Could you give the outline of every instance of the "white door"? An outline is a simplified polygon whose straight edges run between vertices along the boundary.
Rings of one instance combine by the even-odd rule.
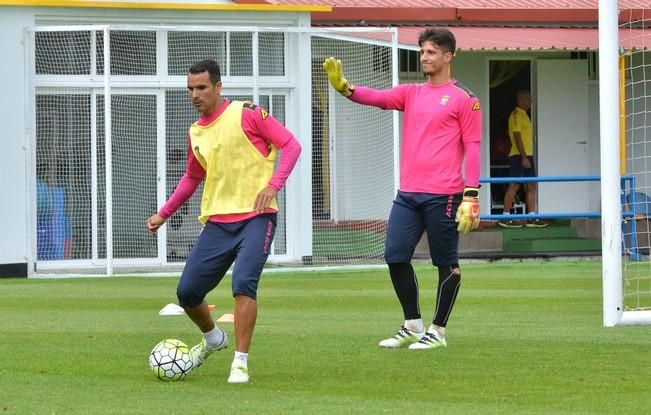
[[[538,60],[536,94],[533,98],[537,116],[534,127],[537,132],[537,168],[539,176],[585,176],[589,174],[588,163],[588,79],[587,60]],[[539,213],[572,213],[589,211],[589,182],[539,182],[538,201]]]

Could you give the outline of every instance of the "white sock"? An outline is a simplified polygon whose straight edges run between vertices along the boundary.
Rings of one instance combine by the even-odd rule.
[[[224,333],[219,327],[215,325],[215,327],[211,330],[209,332],[203,333],[203,335],[206,341],[207,346],[214,349],[221,345],[224,340]]]
[[[441,337],[445,337],[445,327],[442,327],[431,324],[428,329],[428,332],[432,332],[437,333]]]
[[[412,319],[408,320],[405,320],[404,325],[404,327],[414,332],[422,333],[424,330],[424,326],[422,320],[423,319]]]
[[[234,357],[232,365],[232,367],[237,366],[242,366],[247,367],[248,363],[248,353],[244,353],[236,351]]]

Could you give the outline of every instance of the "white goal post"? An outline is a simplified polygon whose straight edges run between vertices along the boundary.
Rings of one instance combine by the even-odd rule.
[[[635,168],[636,161],[651,156],[645,153],[646,144],[651,138],[646,132],[651,132],[651,107],[647,106],[651,99],[644,94],[638,95],[637,91],[644,90],[646,85],[651,86],[651,79],[646,79],[646,75],[650,74],[651,64],[640,58],[644,70],[624,74],[620,67],[624,67],[623,56],[627,52],[620,38],[620,32],[630,37],[626,29],[635,30],[639,52],[644,56],[651,43],[646,43],[651,16],[634,21],[624,21],[623,27],[619,26],[620,13],[618,0],[599,0],[599,74],[602,229],[603,324],[607,327],[651,324],[650,278],[649,253],[642,255],[638,252],[638,234],[631,225],[636,222],[637,217],[627,218],[625,214],[635,203],[626,202],[631,192],[638,194],[640,181],[646,182],[649,170]],[[629,193],[622,186],[622,174],[630,174],[637,183]],[[627,123],[634,128],[626,128]]]

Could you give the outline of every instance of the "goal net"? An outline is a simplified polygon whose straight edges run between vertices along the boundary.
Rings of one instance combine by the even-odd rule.
[[[387,88],[397,82],[395,31],[388,29],[319,29],[240,27],[134,27],[104,26],[37,27],[27,33],[28,63],[32,70],[28,95],[34,122],[30,126],[33,143],[33,260],[37,272],[67,271],[98,272],[180,269],[198,235],[201,187],[168,221],[155,238],[146,233],[145,222],[173,192],[186,167],[188,127],[199,117],[187,96],[186,75],[191,64],[210,57],[221,65],[224,98],[254,101],[287,126],[302,143],[303,154],[286,187],[278,195],[280,210],[270,264],[365,264],[378,262],[382,259],[385,224],[396,187],[398,117],[392,113],[351,103],[331,90],[321,64],[330,55],[342,60],[346,76],[353,82],[376,88]]]
[[[621,121],[624,155],[623,173],[630,179],[625,180],[624,196],[628,211],[633,217],[627,218],[624,230],[624,239],[626,250],[623,266],[623,305],[625,310],[638,311],[651,310],[651,226],[651,218],[651,10],[627,9],[620,11],[620,79],[623,116]]]
[[[641,324],[651,324],[651,268],[649,234],[651,181],[649,165],[651,154],[649,143],[651,139],[651,96],[648,91],[651,87],[651,56],[648,49],[651,45],[651,15],[641,9],[627,9],[631,6],[616,0],[600,0],[599,5],[599,69],[602,223],[603,281],[603,317],[605,326]]]
[[[312,60],[313,64],[312,81],[312,181],[313,261],[317,263],[334,263],[375,262],[382,259],[386,224],[393,197],[397,188],[397,132],[394,128],[398,122],[396,115],[376,108],[356,104],[341,96],[330,86],[322,64],[324,59],[331,56],[341,60],[346,78],[352,83],[377,88],[388,88],[392,86],[394,74],[392,48],[372,43],[341,42],[342,33],[335,37],[314,36],[312,43]],[[389,34],[380,32],[368,37],[387,41]],[[363,33],[351,33],[350,36],[366,35]]]

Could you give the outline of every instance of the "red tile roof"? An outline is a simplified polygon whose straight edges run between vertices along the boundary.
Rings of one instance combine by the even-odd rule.
[[[462,51],[520,51],[563,50],[578,51],[597,50],[599,45],[598,28],[564,28],[542,27],[473,27],[449,26],[448,29],[455,34],[457,50]],[[651,30],[645,29],[619,29],[620,45],[626,49],[651,49]],[[397,28],[398,34],[398,43],[402,49],[418,49],[418,35],[427,27],[421,26],[402,26]],[[372,32],[352,31],[345,34],[348,36],[374,40],[382,44],[391,45],[390,36],[385,32]]]
[[[593,28],[505,27],[449,27],[455,36],[459,50],[561,50],[597,50],[599,44],[598,29]],[[635,48],[640,49],[651,48],[651,30],[635,29],[621,29],[619,34],[621,46],[627,49]],[[418,44],[418,35],[425,27],[399,27],[398,32],[399,44],[414,46]]]
[[[473,25],[486,24],[554,23],[559,24],[568,23],[597,25],[598,17],[598,0],[233,0],[237,2],[263,2],[280,5],[291,5],[306,4],[331,6],[332,10],[328,12],[312,12],[312,24],[335,24],[340,23],[352,25],[379,24],[383,25],[456,23]],[[633,10],[640,16],[651,19],[651,0],[619,0],[619,10]]]
[[[598,9],[598,0],[265,0],[271,4],[296,4],[327,5],[344,8],[359,7],[403,8],[410,7],[435,8],[475,8],[498,9]],[[647,8],[651,7],[649,0],[619,0],[619,9],[638,8]]]

